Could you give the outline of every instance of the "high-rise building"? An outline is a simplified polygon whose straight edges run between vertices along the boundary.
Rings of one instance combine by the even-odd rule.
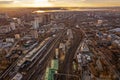
[[[17,21],[18,24],[21,24],[21,19],[18,18]]]
[[[98,20],[97,22],[97,26],[101,26],[103,24],[103,20]]]
[[[98,20],[98,24],[102,24],[103,22],[103,20]]]
[[[39,18],[35,18],[34,22],[33,23],[33,27],[34,29],[38,29],[39,27]]]
[[[15,39],[20,39],[20,34],[15,34]]]
[[[32,37],[34,38],[38,38],[38,31],[36,30],[32,30],[31,33]]]
[[[8,18],[10,17],[6,14],[8,13],[0,13],[0,18]]]
[[[68,39],[73,39],[73,34],[71,29],[68,29],[67,31]]]
[[[12,22],[10,24],[11,29],[14,30],[16,29],[15,24],[16,23]]]

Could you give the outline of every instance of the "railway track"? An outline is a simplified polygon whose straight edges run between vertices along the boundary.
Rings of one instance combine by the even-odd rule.
[[[54,51],[53,53],[54,50],[53,49],[55,48],[62,38],[60,37],[62,37],[64,32],[61,34],[61,32],[59,36],[57,36],[57,38],[52,41],[44,51],[39,54],[42,54],[38,56],[35,60],[36,61],[34,65],[35,66],[29,67],[30,68],[26,70],[28,70],[26,75],[23,80],[41,80],[42,79],[44,75],[43,75],[45,71],[47,66],[48,66],[49,62],[53,56]]]
[[[44,75],[45,72],[47,67],[54,56],[54,53],[55,49],[58,45],[62,38],[60,37],[64,36],[64,31],[61,36],[60,34],[60,36],[55,42],[54,40],[53,46],[49,47],[51,48],[44,54],[48,54],[41,63],[42,65],[43,66],[39,66],[41,67],[36,71],[31,79],[28,80],[45,80],[43,79]],[[40,70],[40,68],[41,68],[41,69]]]
[[[74,77],[72,76],[70,77],[71,74],[74,75],[73,73],[72,66],[73,59],[78,46],[79,46],[79,44],[81,41],[83,36],[80,36],[83,34],[79,31],[81,30],[74,29],[73,31],[76,33],[72,35],[74,35],[74,38],[73,45],[71,45],[71,46],[67,53],[65,57],[65,59],[60,70],[59,69],[60,72],[58,73],[63,73],[67,75],[61,75],[63,76],[57,75],[59,76],[55,79],[58,80],[75,80],[73,79],[78,80],[78,77]]]

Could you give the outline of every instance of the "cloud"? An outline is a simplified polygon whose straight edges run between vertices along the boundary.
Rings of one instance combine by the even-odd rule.
[[[15,2],[12,0],[0,0],[0,4],[9,4]]]
[[[120,6],[120,0],[0,0],[0,7],[42,7],[40,6],[45,7],[43,6],[47,7],[45,6],[50,7],[52,6],[55,7],[53,6],[58,7],[63,7],[67,6],[68,7],[73,7],[71,6],[76,7],[81,7],[82,6],[84,7],[95,6],[93,7],[98,6],[103,6],[101,7],[106,6]]]
[[[83,2],[88,0],[49,0],[47,1],[54,2]]]

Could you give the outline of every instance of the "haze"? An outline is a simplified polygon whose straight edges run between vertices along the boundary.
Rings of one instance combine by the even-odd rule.
[[[119,7],[120,5],[120,0],[0,0],[0,7],[117,7],[115,6]]]

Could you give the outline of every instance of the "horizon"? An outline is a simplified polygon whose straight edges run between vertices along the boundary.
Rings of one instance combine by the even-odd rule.
[[[0,0],[0,8],[5,7],[5,8],[12,7],[20,7],[18,8],[23,7],[29,7],[27,8],[32,7],[32,8],[41,7],[116,7],[116,6],[120,7],[120,1],[118,0],[113,0],[115,1],[111,0],[103,0],[99,1],[95,0],[59,0],[61,1],[57,0],[25,0],[27,1],[21,0]]]
[[[108,8],[120,8],[120,6],[105,6],[107,7],[102,6],[104,7],[100,6],[98,7],[0,7],[1,8],[34,8],[32,9],[37,8],[75,8],[88,9],[92,8],[95,9]]]

